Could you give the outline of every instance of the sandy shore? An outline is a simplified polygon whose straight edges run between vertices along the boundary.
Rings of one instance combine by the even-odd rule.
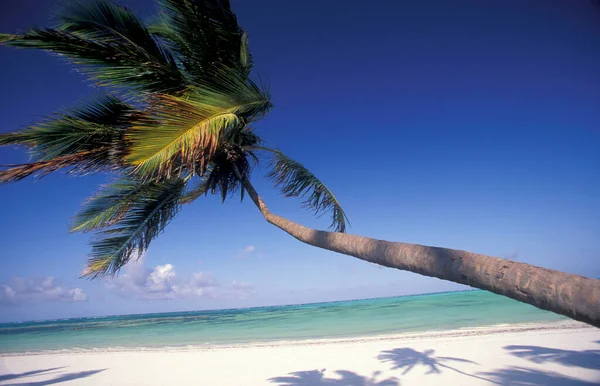
[[[0,357],[0,385],[26,384],[39,386],[58,384],[81,385],[153,385],[318,386],[322,385],[335,386],[506,385],[583,386],[600,384],[600,330],[580,324],[564,323],[550,326],[511,326],[421,334],[334,340],[287,342],[229,347],[197,347],[165,349],[90,351],[28,355],[7,355]]]

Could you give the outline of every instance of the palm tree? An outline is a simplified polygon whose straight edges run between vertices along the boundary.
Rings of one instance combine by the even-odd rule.
[[[106,90],[105,96],[57,114],[40,123],[18,132],[0,135],[0,145],[22,145],[29,149],[33,158],[31,163],[13,166],[0,173],[0,182],[17,181],[31,175],[43,175],[65,168],[70,174],[109,173],[115,176],[114,182],[102,188],[75,217],[72,230],[79,232],[95,231],[88,263],[82,275],[91,278],[115,274],[131,259],[143,253],[181,208],[204,195],[219,194],[224,201],[233,194],[248,194],[267,221],[305,243],[381,265],[457,282],[500,294],[600,327],[600,281],[511,261],[458,250],[377,240],[346,234],[347,217],[333,193],[307,169],[278,150],[266,147],[252,127],[273,107],[267,89],[251,77],[252,61],[246,33],[239,26],[227,0],[159,0],[159,14],[150,22],[144,23],[127,8],[104,0],[88,3],[70,2],[58,14],[58,24],[52,28],[37,28],[20,35],[0,34],[0,43],[10,46],[41,49],[66,57],[94,82]],[[319,213],[331,213],[332,232],[311,229],[271,213],[251,183],[251,174],[259,160],[259,152],[270,158],[270,178],[286,197],[303,197],[305,206]]]

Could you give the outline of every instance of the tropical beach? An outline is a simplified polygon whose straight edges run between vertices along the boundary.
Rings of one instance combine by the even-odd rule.
[[[61,383],[81,385],[242,385],[319,386],[324,385],[359,386],[434,385],[445,384],[477,385],[584,386],[600,384],[600,333],[594,328],[576,323],[557,325],[532,325],[393,336],[244,345],[226,347],[151,349],[105,351],[101,350],[47,354],[2,356],[1,385],[21,384],[42,385]]]
[[[27,384],[38,385],[66,382],[87,385],[125,384],[164,385],[175,384],[316,386],[323,385],[371,386],[455,384],[546,385],[590,385],[600,382],[600,330],[484,291],[467,291],[378,299],[248,309],[88,318],[5,324],[0,324],[0,384]]]
[[[366,2],[362,0],[24,0],[1,3],[0,9],[0,385],[420,386],[427,385],[600,386],[600,207],[598,203],[600,152],[600,1],[448,0]]]

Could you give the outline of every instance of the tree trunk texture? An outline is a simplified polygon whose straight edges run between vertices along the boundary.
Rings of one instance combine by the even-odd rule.
[[[590,324],[600,328],[600,280],[584,277],[513,261],[459,250],[380,240],[354,235],[311,229],[271,213],[248,180],[240,177],[246,190],[267,221],[281,229],[300,241],[313,246],[351,256],[376,264],[463,284],[495,293]]]

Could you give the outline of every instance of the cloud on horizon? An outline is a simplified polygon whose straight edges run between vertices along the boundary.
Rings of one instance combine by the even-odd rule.
[[[230,285],[221,285],[213,279],[209,273],[197,272],[188,277],[182,277],[178,276],[172,264],[158,265],[152,269],[146,268],[143,257],[137,261],[129,263],[126,267],[126,273],[107,282],[108,288],[124,297],[135,298],[145,300],[165,300],[184,299],[206,297],[211,298],[246,299],[254,293],[254,287],[246,283],[233,281]]]
[[[87,296],[81,288],[67,288],[62,286],[54,278],[50,277],[28,278],[15,277],[8,283],[4,284],[0,284],[0,305],[15,305],[36,303],[49,302],[82,302],[87,300]]]

